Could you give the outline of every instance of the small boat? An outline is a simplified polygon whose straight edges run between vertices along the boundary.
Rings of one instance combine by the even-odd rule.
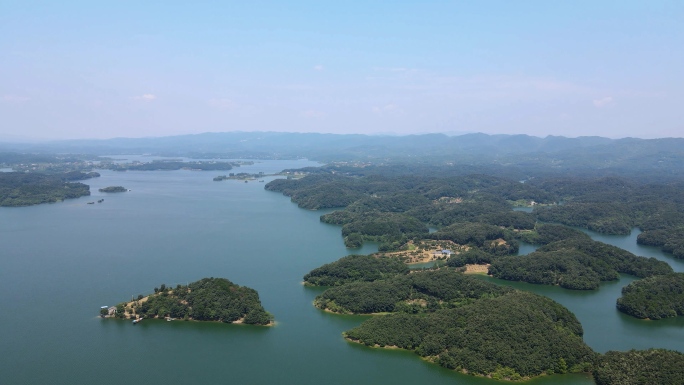
[[[134,325],[140,322],[140,320],[141,322],[143,318],[138,318],[132,321],[132,322]]]
[[[96,202],[87,202],[87,204],[90,204],[88,205],[93,204]]]

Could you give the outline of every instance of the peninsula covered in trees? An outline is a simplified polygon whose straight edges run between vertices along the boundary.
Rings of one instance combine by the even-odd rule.
[[[88,185],[74,181],[100,176],[96,173],[73,172],[54,174],[29,173],[11,172],[0,172],[0,206],[27,206],[45,203],[51,203],[90,195],[90,190]]]
[[[253,289],[235,284],[225,278],[204,278],[186,285],[178,285],[173,288],[162,285],[154,289],[154,293],[147,296],[140,295],[134,301],[117,304],[114,316],[118,318],[131,319],[168,318],[201,321],[215,321],[227,323],[241,323],[259,325],[269,325],[273,323],[273,318],[271,314],[265,311],[259,299],[258,293]]]
[[[582,340],[583,328],[570,311],[549,298],[484,281],[448,268],[418,271],[408,274],[402,271],[378,273],[378,265],[387,263],[386,258],[350,256],[315,269],[304,277],[324,278],[309,284],[324,286],[334,285],[315,298],[314,306],[333,313],[376,314],[360,325],[343,333],[347,340],[373,347],[398,348],[412,351],[429,361],[460,372],[502,380],[522,380],[545,374],[577,372],[592,372],[597,383],[603,385],[642,384],[679,384],[684,376],[684,355],[678,352],[656,349],[643,351],[609,352],[605,355],[596,354]],[[356,274],[358,267],[368,266],[377,273],[369,275]],[[462,254],[468,259],[477,257],[481,251],[468,251]],[[643,280],[659,280],[672,275],[663,275]],[[369,258],[379,259],[373,263]]]
[[[376,347],[396,347],[415,351],[419,355],[442,366],[475,375],[489,376],[498,379],[518,380],[548,373],[565,373],[571,371],[590,371],[596,355],[582,340],[582,327],[571,312],[548,298],[489,283],[450,269],[441,269],[379,276],[370,282],[363,277],[328,289],[315,299],[314,304],[319,308],[338,313],[370,314],[390,313],[372,318],[344,334],[348,340]],[[346,257],[343,264],[361,259]]]
[[[364,255],[351,255],[342,258],[337,261],[327,264],[313,270],[304,276],[304,284],[312,286],[338,286],[347,283],[357,281],[374,281],[379,279],[409,272],[409,268],[399,260],[391,258],[379,258],[374,256]]]
[[[655,276],[633,282],[622,289],[622,296],[617,301],[617,306],[618,310],[630,315],[638,318],[655,320],[672,317],[684,316],[684,273],[673,273],[671,274]]]
[[[474,302],[450,309],[437,310],[424,316],[399,313],[375,317],[344,333],[347,339],[370,346],[395,347],[411,350],[428,360],[447,368],[470,374],[488,376],[496,379],[519,380],[545,374],[590,371],[596,355],[582,340],[582,328],[572,313],[559,304],[545,297],[520,291],[512,291],[501,296],[480,299]]]

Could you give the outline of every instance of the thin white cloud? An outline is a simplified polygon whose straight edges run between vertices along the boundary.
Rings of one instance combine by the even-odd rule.
[[[316,89],[315,87],[307,84],[286,84],[284,85],[277,85],[273,87],[275,89],[293,91],[308,91]]]
[[[223,110],[231,110],[235,108],[236,106],[235,102],[231,99],[227,98],[218,98],[214,99],[209,99],[208,104],[212,107]]]
[[[414,72],[419,72],[419,70],[418,69],[403,67],[373,67],[374,72],[375,71],[388,72],[399,73]]]
[[[2,100],[3,102],[14,103],[21,103],[29,101],[30,99],[29,97],[16,95],[3,95]]]
[[[394,104],[390,103],[383,106],[376,106],[372,107],[372,111],[377,114],[380,115],[399,114],[403,114],[403,110],[399,108]]]
[[[151,101],[157,99],[157,96],[153,94],[148,94],[150,93],[132,97],[132,99],[136,100],[145,101]]]
[[[326,115],[324,112],[315,110],[305,110],[301,115],[306,118],[322,118],[326,116]]]
[[[313,68],[314,70],[319,71],[323,71],[324,67],[325,66],[318,64],[320,65],[315,65]]]
[[[364,79],[375,87],[383,87],[389,90],[393,89],[401,92],[410,91],[414,94],[431,95],[436,98],[466,100],[490,103],[493,100],[504,100],[525,101],[571,98],[579,100],[590,99],[597,94],[607,93],[607,90],[602,90],[592,86],[573,82],[561,79],[515,75],[504,75],[458,76],[448,75],[422,70],[399,67],[374,67],[374,72]]]
[[[594,99],[593,101],[593,105],[598,108],[600,108],[613,104],[614,99],[610,96],[609,96],[599,99]]]

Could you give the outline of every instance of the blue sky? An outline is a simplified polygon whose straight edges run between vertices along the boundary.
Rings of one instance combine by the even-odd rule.
[[[0,140],[161,136],[212,131],[271,131],[394,134],[445,132],[523,133],[537,136],[684,137],[684,1],[389,1],[381,2],[365,1],[237,1],[16,1],[0,0]]]

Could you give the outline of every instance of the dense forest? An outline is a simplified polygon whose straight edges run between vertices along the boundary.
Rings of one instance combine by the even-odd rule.
[[[624,179],[607,178],[583,180],[574,178],[541,180],[529,182],[540,188],[555,194],[564,200],[564,205],[535,208],[535,215],[542,221],[562,223],[566,225],[582,227],[605,234],[629,234],[634,227],[638,227],[642,232],[636,240],[640,244],[656,246],[678,258],[684,258],[684,194],[681,193],[684,187],[681,183],[641,184]]]
[[[564,373],[572,371],[590,371],[596,356],[582,340],[582,327],[573,314],[559,304],[545,297],[490,283],[451,269],[444,269],[396,273],[392,276],[373,275],[372,280],[360,274],[353,282],[346,273],[344,283],[327,289],[314,300],[315,306],[332,312],[362,314],[392,313],[372,318],[344,334],[347,339],[370,346],[392,346],[410,350],[442,366],[476,375],[488,375],[498,379],[517,380],[546,373]],[[308,274],[339,270],[343,266],[361,266],[372,262],[357,256],[342,258],[338,264],[328,264]]]
[[[417,219],[429,226],[442,227],[464,222],[478,222],[521,230],[532,228],[536,220],[581,227],[608,234],[628,234],[635,226],[643,230],[637,241],[642,244],[658,246],[677,257],[684,256],[684,196],[681,192],[684,186],[679,182],[645,184],[615,177],[593,178],[566,177],[562,178],[531,178],[524,183],[500,177],[443,172],[439,175],[424,172],[422,177],[406,175],[425,167],[420,165],[378,167],[324,167],[309,171],[313,174],[299,180],[277,180],[266,185],[268,190],[283,192],[301,207],[310,209],[331,208],[345,208],[340,211],[324,216],[323,221],[342,225],[353,224],[356,228],[375,213],[403,214],[387,221],[405,221],[406,215]],[[512,203],[535,203],[534,213],[511,213]],[[561,206],[548,204],[562,202]]]
[[[650,349],[644,351],[632,350],[625,352],[610,351],[601,357],[593,372],[596,385],[679,385],[684,384],[684,354],[675,351],[660,349]]]
[[[374,317],[345,333],[346,338],[370,346],[393,346],[414,351],[421,356],[444,367],[476,375],[489,375],[496,379],[518,380],[543,374],[561,373],[590,370],[596,355],[582,340],[582,328],[572,313],[559,304],[545,297],[520,291],[511,291],[503,295],[493,298],[485,298],[451,309],[440,310],[421,316],[399,313]]]
[[[637,243],[644,245],[660,247],[662,251],[669,253],[677,258],[684,259],[684,227],[681,223],[668,228],[649,230],[638,235],[637,239]]]
[[[673,274],[655,276],[633,282],[622,289],[622,297],[617,300],[617,307],[620,311],[638,318],[656,320],[669,317],[684,316],[684,273],[671,273]]]
[[[413,176],[389,177],[374,175],[361,177],[322,173],[295,180],[278,179],[266,184],[267,190],[280,192],[288,196],[301,207],[309,209],[338,208],[342,209],[320,217],[323,222],[340,225],[347,247],[359,247],[363,241],[375,241],[380,243],[380,250],[385,251],[399,250],[410,239],[449,239],[457,242],[472,243],[476,246],[490,248],[497,254],[508,254],[517,252],[517,246],[511,230],[522,230],[534,228],[535,220],[533,214],[511,211],[513,201],[519,200],[552,202],[548,194],[529,185],[505,179],[481,175],[454,177],[421,177]],[[435,234],[428,234],[428,226],[440,227],[441,231]],[[492,242],[500,239],[506,242]]]
[[[75,172],[56,174],[23,173],[17,172],[0,172],[0,206],[26,206],[44,203],[51,203],[90,195],[90,191],[89,186],[82,183],[74,182],[73,181],[99,176],[97,173],[91,173]]]
[[[506,255],[518,253],[519,244],[514,238],[513,232],[505,230],[498,226],[485,223],[473,222],[475,223],[459,223],[449,226],[443,228],[434,233],[428,235],[426,238],[440,240],[449,240],[460,245],[467,245],[483,250],[492,255]]]
[[[315,307],[338,313],[379,314],[343,334],[348,340],[374,347],[395,347],[410,350],[432,362],[468,374],[489,376],[495,379],[519,380],[545,374],[593,371],[598,384],[680,384],[683,374],[684,354],[662,350],[610,352],[604,356],[594,353],[582,340],[582,327],[573,314],[561,305],[546,297],[494,284],[449,268],[392,273],[381,266],[390,263],[388,259],[369,256],[349,256],[314,270],[305,277],[319,278],[333,285],[314,300]],[[682,293],[682,273],[656,276],[635,282],[631,285],[654,282]],[[478,249],[471,249],[457,256],[469,261],[485,258],[497,257]],[[373,273],[365,276],[361,269],[367,265]],[[600,244],[585,249],[603,249],[606,245]],[[608,249],[604,254],[613,255],[617,250]],[[625,377],[625,370],[629,366],[629,376]],[[633,382],[623,382],[624,377]]]
[[[672,269],[667,263],[653,258],[640,257],[620,248],[582,237],[578,237],[552,242],[525,256],[519,257],[503,257],[492,260],[488,272],[495,277],[502,279],[540,284],[555,285],[570,289],[583,290],[597,289],[600,282],[618,280],[619,273],[630,274],[641,278],[671,273]]]
[[[472,276],[466,275],[451,269],[416,271],[408,275],[404,274],[377,280],[371,282],[363,281],[350,282],[336,287],[329,288],[317,297],[314,302],[316,307],[338,313],[365,314],[387,312],[405,312],[413,314],[428,312],[432,312],[438,309],[457,307],[481,298],[492,298],[508,293],[511,289],[482,281]]]
[[[262,306],[257,292],[253,289],[237,285],[224,278],[204,278],[186,286],[178,285],[173,289],[163,284],[159,287],[155,288],[154,293],[146,297],[140,296],[134,301],[117,305],[117,318],[160,318],[167,317],[200,321],[218,321],[228,323],[241,322],[246,324],[267,325],[271,323],[273,318]]]
[[[524,183],[503,178],[483,175],[448,176],[427,176],[363,174],[362,169],[349,174],[331,173],[320,170],[298,180],[276,180],[266,184],[266,189],[283,193],[302,208],[340,208],[320,217],[323,222],[340,225],[345,245],[351,248],[360,247],[364,241],[377,241],[381,252],[403,251],[424,240],[447,240],[468,248],[485,252],[473,260],[492,264],[489,272],[498,278],[556,285],[572,289],[596,289],[600,282],[619,279],[619,272],[644,277],[673,271],[666,263],[637,256],[614,247],[592,241],[586,234],[565,225],[579,226],[610,233],[627,233],[636,225],[645,230],[638,238],[640,242],[659,246],[677,256],[684,245],[677,226],[684,226],[684,200],[676,185],[640,185],[619,178],[581,179],[533,179]],[[526,258],[513,257],[518,251],[520,241],[545,246]],[[515,204],[534,204],[535,210],[531,213],[511,210]],[[457,254],[452,257],[451,266],[464,266],[464,259]],[[428,227],[436,227],[437,231],[430,233]]]
[[[305,284],[313,286],[336,286],[355,281],[373,281],[400,274],[408,274],[409,268],[399,260],[391,258],[378,258],[373,256],[363,255],[351,255],[342,258],[337,261],[327,264],[313,270],[304,276],[304,280]]]

